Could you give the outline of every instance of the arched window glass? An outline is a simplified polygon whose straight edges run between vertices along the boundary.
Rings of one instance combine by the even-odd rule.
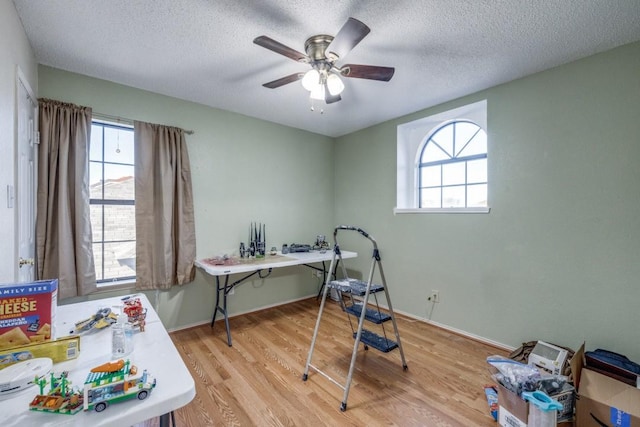
[[[444,123],[433,131],[422,146],[417,169],[418,177],[418,192],[419,208],[463,208],[488,207],[487,194],[488,190],[487,173],[487,139],[486,132],[475,123],[465,120],[457,120]]]

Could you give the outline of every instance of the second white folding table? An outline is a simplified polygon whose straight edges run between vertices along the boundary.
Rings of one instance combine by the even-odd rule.
[[[274,268],[288,267],[301,265],[323,272],[323,285],[326,281],[328,273],[335,274],[335,267],[333,273],[327,270],[326,262],[332,260],[334,254],[332,250],[323,251],[300,252],[284,254],[279,252],[275,255],[267,255],[263,258],[244,260],[240,263],[229,265],[216,265],[204,259],[195,261],[195,265],[216,279],[216,302],[211,324],[212,328],[219,312],[224,316],[228,345],[232,347],[232,343],[227,306],[227,297],[232,289],[255,275],[261,278],[266,278]],[[355,258],[358,253],[340,250],[342,259]],[[248,273],[237,280],[230,282],[230,275]],[[316,266],[311,264],[321,264],[322,267]],[[224,282],[220,278],[224,276]]]

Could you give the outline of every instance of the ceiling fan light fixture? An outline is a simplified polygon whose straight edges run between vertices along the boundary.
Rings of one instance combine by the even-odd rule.
[[[345,88],[344,84],[338,75],[331,73],[327,78],[326,84],[329,92],[332,96],[336,96],[341,94]]]
[[[317,84],[317,86],[311,91],[310,92],[310,98],[316,100],[320,100],[324,101],[325,99],[325,92],[326,86],[321,84]]]
[[[320,74],[317,70],[313,69],[306,72],[301,82],[303,87],[307,90],[311,92],[318,89],[321,85],[320,84]]]
[[[304,54],[266,36],[256,37],[253,42],[262,47],[300,63],[308,64],[312,69],[305,73],[301,72],[295,73],[264,84],[265,88],[274,89],[296,81],[301,81],[302,86],[309,92],[311,100],[322,100],[329,105],[342,100],[340,95],[345,87],[342,78],[352,78],[382,81],[389,81],[395,72],[394,68],[369,65],[347,64],[340,67],[335,63],[339,61],[343,61],[346,54],[359,44],[370,31],[368,26],[354,18],[349,18],[335,36],[320,34],[309,37],[304,44]]]

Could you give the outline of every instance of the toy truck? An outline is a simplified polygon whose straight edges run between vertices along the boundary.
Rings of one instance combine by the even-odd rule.
[[[97,412],[102,412],[111,404],[135,398],[142,400],[146,399],[156,385],[156,379],[145,370],[140,374],[135,366],[130,364],[129,360],[119,360],[114,362],[109,362],[92,369],[85,381],[83,395],[84,411],[93,410]]]

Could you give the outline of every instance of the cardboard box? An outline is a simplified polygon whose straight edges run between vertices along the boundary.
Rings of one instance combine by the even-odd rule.
[[[509,390],[500,384],[498,384],[498,399],[499,407],[498,424],[503,427],[526,427],[528,422],[529,407],[529,403],[525,401],[515,393]]]
[[[517,394],[498,384],[499,419],[498,420],[499,425],[503,427],[526,427],[528,422],[529,408],[529,403],[520,398]],[[573,421],[574,401],[575,398],[574,387],[566,383],[562,390],[558,393],[552,395],[551,397],[563,405],[563,409],[557,411],[557,423]]]
[[[55,339],[55,319],[57,304],[57,296],[58,280],[51,280],[14,284],[0,284],[0,350]]]
[[[53,363],[63,362],[69,360],[77,358],[80,350],[80,337],[76,335],[62,338],[57,340],[40,343],[36,343],[10,349],[0,350],[0,369],[4,368],[18,362],[35,358],[46,357],[52,359]]]
[[[575,358],[575,352],[572,360],[566,360],[569,353],[574,353],[570,350],[538,340],[533,348],[529,347],[531,352],[525,357],[530,364],[537,361],[537,365],[533,363],[536,368],[543,374],[551,374],[549,367],[553,366],[553,371],[566,372]],[[499,399],[501,416],[498,423],[502,426],[527,426],[529,413],[529,403],[525,401],[509,390],[501,386],[499,390]],[[557,424],[574,421],[575,395],[575,389],[572,385],[574,379],[570,376],[560,390],[549,396],[562,405],[562,409],[557,411]],[[492,367],[489,372],[497,374],[498,368]],[[525,345],[531,345],[531,343],[524,343],[523,350]],[[517,362],[523,362],[519,358]],[[522,352],[518,356],[523,356]]]
[[[580,427],[600,427],[604,426],[621,427],[640,427],[640,389],[588,369],[584,364],[584,342],[581,347],[576,353],[571,362],[572,371],[577,391],[576,404],[576,425]]]

